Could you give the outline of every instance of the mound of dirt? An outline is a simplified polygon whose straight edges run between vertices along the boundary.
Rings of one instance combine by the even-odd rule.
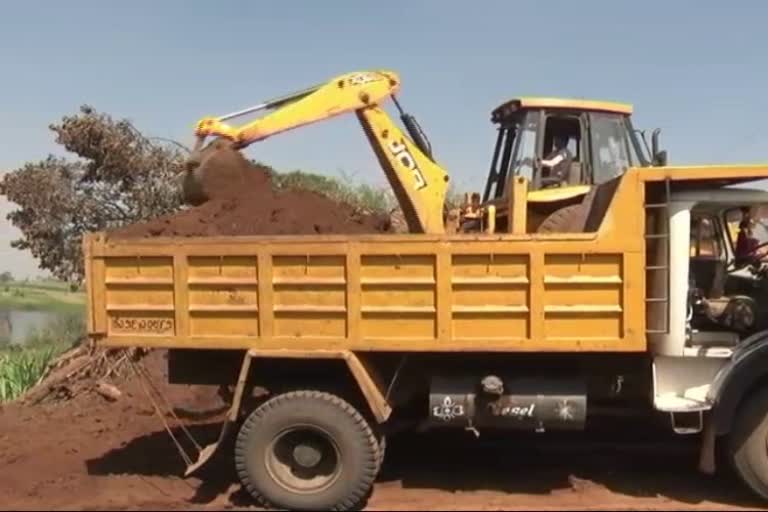
[[[124,509],[131,504],[163,496],[156,486],[163,492],[181,494],[183,500],[192,500],[191,483],[178,480],[184,469],[184,463],[145,392],[148,386],[137,378],[126,358],[133,360],[174,408],[174,412],[203,446],[216,438],[227,404],[220,398],[217,387],[176,385],[167,384],[167,351],[155,350],[141,357],[122,351],[98,351],[93,354],[79,348],[62,357],[45,380],[18,402],[0,406],[0,504],[7,509],[103,509],[110,506]],[[179,429],[180,423],[169,414],[164,418],[174,430],[185,450],[191,454],[195,451]]]
[[[378,216],[362,213],[345,204],[340,204],[320,194],[303,190],[275,191],[267,170],[251,163],[227,144],[217,141],[207,147],[198,159],[200,169],[206,169],[197,183],[202,183],[202,190],[196,190],[198,197],[207,197],[208,201],[200,201],[199,205],[176,214],[169,215],[114,230],[108,235],[112,239],[159,237],[237,236],[256,235],[311,234],[351,234],[385,232],[391,228],[388,216]],[[192,171],[188,171],[186,190],[191,189]]]
[[[209,200],[234,198],[262,193],[270,188],[269,178],[266,170],[252,164],[238,151],[232,148],[229,142],[220,139],[213,142],[196,155],[189,158],[186,164],[187,171],[184,176],[183,184],[185,195],[192,205],[198,206]]]

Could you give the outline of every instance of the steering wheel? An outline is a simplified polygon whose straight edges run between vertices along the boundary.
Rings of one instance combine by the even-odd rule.
[[[562,181],[561,179],[557,177],[548,176],[546,177],[542,177],[541,179],[541,183],[542,187],[545,187],[556,186],[560,185]]]
[[[768,242],[764,242],[760,244],[759,244],[752,249],[748,254],[744,256],[744,259],[751,259],[759,261],[763,261],[763,260],[767,255],[765,255],[761,257],[755,257],[755,253],[756,253],[761,249],[768,246]]]
[[[761,256],[757,256],[757,253],[762,249],[768,246],[768,242],[764,242],[759,244],[751,250],[745,255],[738,259],[734,259],[729,266],[731,272],[746,266],[752,266],[757,272],[762,265],[768,258],[768,254]]]

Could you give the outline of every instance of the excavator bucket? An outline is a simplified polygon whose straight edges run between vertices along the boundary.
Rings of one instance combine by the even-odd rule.
[[[198,206],[210,200],[225,197],[235,197],[242,191],[242,187],[252,182],[250,174],[254,172],[253,166],[238,150],[234,148],[231,142],[224,139],[218,139],[203,148],[194,150],[186,162],[178,183],[185,203],[194,206]]]
[[[179,179],[178,185],[181,190],[183,200],[185,204],[196,206],[205,203],[209,199],[205,193],[203,185],[203,180],[198,165],[184,170]]]

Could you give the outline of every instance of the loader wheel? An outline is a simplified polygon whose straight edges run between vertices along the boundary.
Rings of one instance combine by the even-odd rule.
[[[749,398],[740,408],[734,419],[734,423],[729,441],[729,453],[731,461],[737,473],[743,482],[762,499],[768,500],[768,389],[764,389]]]
[[[382,455],[379,445],[368,423],[360,413],[347,402],[332,394],[310,391],[300,391],[280,395],[263,404],[248,417],[238,435],[235,455],[237,472],[246,489],[262,506],[293,510],[348,510],[361,504],[371,489],[378,472]]]
[[[537,229],[537,233],[542,233],[546,234],[555,233],[567,233],[582,232],[585,221],[586,209],[583,204],[579,203],[560,208],[552,213],[544,219]]]

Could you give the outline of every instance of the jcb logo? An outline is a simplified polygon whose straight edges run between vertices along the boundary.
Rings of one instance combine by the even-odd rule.
[[[404,142],[392,141],[389,144],[389,148],[393,155],[399,160],[401,164],[412,172],[416,183],[416,191],[426,187],[427,183],[415,160],[408,150]]]
[[[347,80],[350,86],[357,86],[364,85],[368,83],[375,82],[382,78],[372,73],[357,73],[349,76]]]

